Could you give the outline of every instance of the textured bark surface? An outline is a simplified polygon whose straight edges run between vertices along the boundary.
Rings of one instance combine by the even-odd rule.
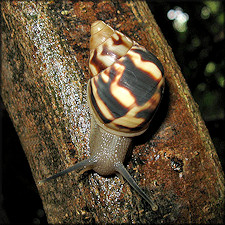
[[[106,222],[115,223],[127,222],[156,223],[174,222],[197,223],[215,222],[222,223],[224,202],[224,178],[222,169],[215,150],[207,130],[173,55],[171,50],[159,29],[149,9],[144,1],[82,1],[76,2],[68,1],[62,2],[46,1],[4,1],[2,5],[2,59],[1,94],[5,105],[15,127],[28,160],[41,197],[43,201],[44,208],[50,223]],[[82,175],[71,173],[40,186],[37,181],[66,168],[88,157],[89,151],[90,115],[86,100],[86,85],[89,78],[87,65],[89,52],[90,24],[97,19],[101,19],[138,42],[156,55],[164,66],[167,85],[162,103],[147,132],[142,136],[135,138],[136,146],[127,158],[126,167],[137,182],[147,193],[151,192],[159,207],[158,212],[153,212],[150,207],[127,183],[123,183],[117,176],[106,178],[102,177],[95,173],[89,172]]]

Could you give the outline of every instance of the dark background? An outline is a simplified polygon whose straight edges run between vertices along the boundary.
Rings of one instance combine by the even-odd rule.
[[[217,151],[224,170],[225,162],[224,152],[225,148],[225,121],[224,117],[225,99],[225,69],[224,65],[225,60],[224,53],[225,46],[224,39],[224,4],[220,1],[192,1],[180,2],[176,1],[158,2],[150,2],[149,6],[154,16],[166,39],[171,47],[195,100],[198,104],[203,118],[205,122]],[[12,123],[0,98],[1,143],[0,160],[2,174],[1,179],[0,200],[0,224],[3,215],[2,206],[6,214],[5,222],[16,223],[42,224],[47,223],[40,198],[37,190],[27,161]],[[167,13],[170,9],[175,11],[170,11],[170,15],[174,13],[179,15],[173,20],[168,19]],[[188,18],[186,23],[183,21]]]

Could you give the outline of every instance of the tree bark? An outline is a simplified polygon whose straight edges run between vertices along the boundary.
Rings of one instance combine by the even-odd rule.
[[[2,6],[2,51],[1,96],[15,127],[28,160],[44,206],[49,223],[86,223],[90,222],[103,223],[122,223],[126,222],[139,223],[164,223],[168,222],[191,223],[222,223],[224,214],[224,175],[213,144],[200,114],[197,106],[192,97],[174,57],[172,52],[155,21],[145,1],[115,1],[59,1],[3,1]],[[86,85],[89,78],[88,67],[90,24],[98,19],[102,20],[124,33],[144,46],[158,57],[163,64],[167,83],[162,103],[147,132],[142,136],[135,138],[136,145],[127,161],[126,167],[137,182],[147,193],[151,192],[160,209],[154,213],[142,198],[125,182],[125,184],[116,176],[106,178],[92,172],[86,173],[82,176],[74,172],[40,186],[38,181],[64,169],[89,156],[90,115],[86,99]]]

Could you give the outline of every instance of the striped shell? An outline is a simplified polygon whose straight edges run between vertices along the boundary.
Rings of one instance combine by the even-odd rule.
[[[92,77],[89,82],[88,87],[88,100],[93,116],[100,127],[114,134],[122,136],[130,137],[139,135],[147,129],[153,115],[160,101],[164,87],[163,68],[158,59],[151,53],[137,43],[118,31],[116,31],[102,21],[97,21],[92,24],[91,29],[90,51],[89,70]]]

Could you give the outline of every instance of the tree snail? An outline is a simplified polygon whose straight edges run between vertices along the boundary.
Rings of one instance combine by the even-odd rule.
[[[151,206],[153,210],[157,210],[158,206],[153,201],[136,183],[124,166],[123,163],[128,149],[134,136],[138,136],[146,131],[155,111],[159,105],[163,92],[164,86],[163,67],[157,58],[143,47],[120,32],[113,29],[102,21],[96,21],[91,26],[90,50],[89,69],[91,76],[87,86],[88,102],[91,113],[91,123],[90,146],[91,155],[89,159],[84,160],[67,169],[41,181],[42,183],[60,176],[77,169],[93,170],[99,174],[105,176],[117,173],[121,174],[128,182]]]

